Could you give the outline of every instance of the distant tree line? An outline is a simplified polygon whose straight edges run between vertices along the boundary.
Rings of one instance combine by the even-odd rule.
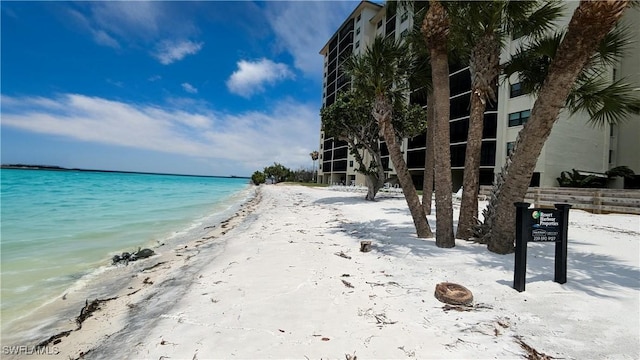
[[[294,182],[312,182],[314,175],[314,171],[310,169],[301,168],[297,170],[293,171],[283,165],[275,162],[272,166],[265,167],[263,171],[255,171],[251,177],[252,183],[256,185],[267,183]]]

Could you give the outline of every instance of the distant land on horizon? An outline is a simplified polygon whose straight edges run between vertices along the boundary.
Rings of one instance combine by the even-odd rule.
[[[65,171],[91,172],[112,173],[144,174],[147,175],[164,175],[179,176],[200,177],[223,178],[236,178],[249,179],[251,177],[230,175],[231,176],[202,175],[182,174],[162,173],[130,171],[110,170],[91,169],[71,168],[66,168],[58,166],[50,165],[15,164],[1,164],[0,169],[10,169],[33,170]]]

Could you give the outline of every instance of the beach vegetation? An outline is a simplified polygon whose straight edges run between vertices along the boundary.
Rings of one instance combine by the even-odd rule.
[[[507,78],[517,73],[524,89],[537,95],[530,117],[519,134],[513,151],[495,180],[488,206],[484,211],[484,222],[478,227],[476,236],[487,243],[490,251],[502,254],[514,252],[515,226],[515,213],[513,203],[523,200],[528,187],[540,153],[562,109],[566,108],[572,113],[585,110],[595,124],[615,123],[624,119],[627,114],[640,110],[639,102],[631,87],[622,80],[606,81],[608,67],[616,63],[628,41],[625,37],[625,28],[616,25],[631,2],[622,0],[613,2],[584,1],[579,4],[566,29],[522,44],[517,52],[505,66],[504,73]]]
[[[274,183],[277,183],[286,181],[291,178],[292,172],[290,169],[279,163],[275,163],[272,165],[264,168],[264,173],[266,178]]]
[[[413,220],[418,237],[425,238],[433,236],[424,211],[402,153],[400,135],[404,129],[396,129],[397,124],[394,120],[394,111],[401,107],[406,107],[408,103],[407,95],[409,88],[409,76],[412,70],[413,59],[408,45],[391,38],[376,37],[363,53],[357,56],[353,55],[346,59],[344,63],[344,71],[351,76],[353,88],[371,103],[370,113],[376,121],[380,134],[386,145]],[[423,114],[422,108],[416,110]]]
[[[289,181],[301,183],[309,183],[313,181],[314,177],[314,169],[305,168],[301,168],[299,169],[291,172],[289,178],[286,180]]]
[[[347,142],[357,165],[357,171],[365,175],[365,181],[367,188],[366,200],[373,201],[380,189],[384,186],[385,178],[385,169],[382,162],[379,131],[377,123],[370,113],[371,106],[367,100],[352,90],[339,94],[335,102],[327,107],[323,107],[320,112],[322,124],[322,129],[327,137],[334,137]],[[364,160],[368,154],[369,161]]]
[[[251,180],[254,185],[258,185],[263,184],[266,182],[266,176],[263,172],[259,171],[256,171],[252,174],[251,179]]]

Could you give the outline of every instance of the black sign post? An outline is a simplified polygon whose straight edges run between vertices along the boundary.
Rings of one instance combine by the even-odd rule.
[[[567,255],[568,217],[571,205],[567,204],[555,204],[555,209],[529,208],[530,203],[518,202],[514,204],[516,207],[516,237],[514,271],[514,289],[520,292],[525,291],[526,273],[527,247],[528,242],[556,242],[555,257],[555,268],[554,281],[562,284],[566,283]]]

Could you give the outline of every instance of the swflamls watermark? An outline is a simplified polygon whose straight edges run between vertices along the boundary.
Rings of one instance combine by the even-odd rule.
[[[58,355],[60,352],[59,348],[55,346],[51,347],[47,346],[32,346],[17,345],[13,346],[2,346],[2,354],[5,355]]]

